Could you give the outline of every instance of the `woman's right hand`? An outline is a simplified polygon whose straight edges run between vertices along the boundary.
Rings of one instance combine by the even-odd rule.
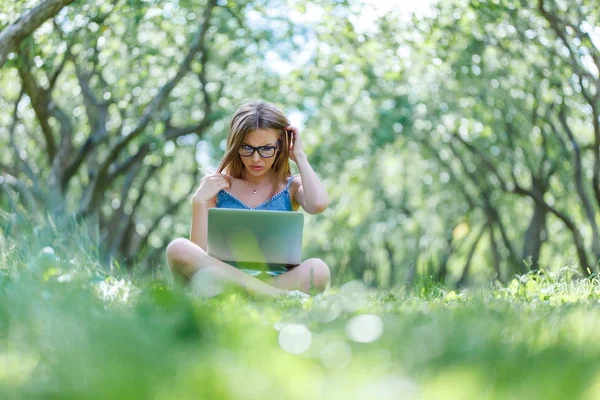
[[[216,173],[209,175],[205,176],[202,180],[199,187],[194,194],[192,199],[193,203],[205,203],[216,196],[221,189],[230,188],[230,177],[224,174]]]

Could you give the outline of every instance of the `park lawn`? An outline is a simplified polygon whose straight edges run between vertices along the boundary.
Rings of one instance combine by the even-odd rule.
[[[4,246],[0,277],[0,398],[21,399],[320,399],[531,399],[600,398],[600,283],[596,278],[576,279],[575,269],[566,268],[557,273],[530,274],[513,279],[510,283],[457,292],[423,280],[392,290],[375,290],[353,281],[303,302],[298,299],[260,300],[232,290],[206,301],[164,280],[132,277],[114,271],[103,276],[88,263],[64,262],[43,252],[37,257],[16,256],[15,247]]]

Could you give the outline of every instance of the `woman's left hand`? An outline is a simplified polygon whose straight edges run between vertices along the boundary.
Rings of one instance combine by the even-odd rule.
[[[291,138],[290,142],[289,155],[290,159],[297,163],[299,158],[305,156],[302,142],[298,128],[289,125],[284,129],[291,133]]]

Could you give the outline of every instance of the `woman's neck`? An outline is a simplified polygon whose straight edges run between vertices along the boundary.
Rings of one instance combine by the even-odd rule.
[[[272,181],[273,181],[275,175],[273,171],[269,171],[268,173],[263,176],[257,177],[255,177],[245,171],[242,175],[242,178],[246,180],[248,183],[254,187],[260,187],[267,184],[267,182]]]

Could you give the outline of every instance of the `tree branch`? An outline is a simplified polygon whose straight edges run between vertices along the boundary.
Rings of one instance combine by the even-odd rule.
[[[31,103],[41,127],[42,133],[46,143],[46,153],[48,157],[48,163],[52,165],[57,150],[55,141],[52,130],[49,123],[49,116],[50,118],[48,93],[38,85],[30,69],[28,56],[23,51],[18,68],[22,81],[22,87],[31,100]]]
[[[128,200],[128,195],[138,174],[142,171],[142,159],[137,159],[125,178],[125,181],[120,192],[120,205],[118,209],[114,211],[105,229],[107,237],[104,240],[108,243],[105,247],[109,255],[113,255],[120,241],[124,240],[123,232],[125,229],[130,216],[126,216],[125,207]],[[149,176],[143,182],[144,186],[149,178]],[[125,221],[123,221],[124,217],[127,217]]]
[[[494,224],[490,224],[488,228],[489,232],[490,244],[492,250],[492,254],[493,266],[496,273],[496,277],[494,278],[503,283],[503,281],[501,274],[500,265],[500,255],[498,249],[497,243],[494,232],[493,225]]]
[[[120,225],[114,235],[114,238],[108,250],[108,254],[112,254],[120,247],[124,247],[125,238],[127,238],[127,244],[131,240],[131,236],[127,234],[133,230],[135,221],[135,215],[147,191],[147,187],[148,183],[154,174],[164,165],[164,163],[159,166],[153,165],[149,167],[146,174],[142,180],[142,183],[140,184],[138,196],[135,201],[126,222]]]
[[[138,254],[143,250],[152,234],[158,227],[161,221],[165,216],[174,214],[181,206],[185,202],[189,200],[190,196],[194,191],[197,187],[197,183],[200,170],[194,167],[192,174],[192,182],[189,191],[183,196],[179,199],[169,204],[161,215],[154,220],[153,223],[137,247],[136,254]]]
[[[573,237],[580,263],[580,267],[584,275],[585,276],[589,276],[592,272],[588,261],[584,243],[580,232],[573,221],[565,214],[548,204],[543,198],[540,193],[535,190],[528,190],[519,186],[518,182],[514,181],[514,187],[512,191],[517,194],[530,197],[545,209],[553,214],[563,222],[571,232]]]
[[[465,183],[459,179],[450,165],[450,164],[443,160],[440,156],[437,150],[426,140],[419,140],[419,143],[425,147],[437,160],[444,168],[448,172],[453,183],[458,183],[462,190],[458,191],[462,195],[469,206],[470,209],[474,209],[479,207],[473,196],[470,194]]]
[[[15,132],[18,121],[18,106],[24,94],[23,90],[21,90],[20,94],[15,102],[11,124],[9,128],[9,138],[11,147],[16,157],[19,161],[23,168],[22,170],[33,183],[36,190],[38,191],[40,190],[39,181],[37,175],[33,171],[31,167],[27,161],[21,156],[21,152],[17,147],[15,137]]]
[[[524,272],[524,268],[517,256],[512,243],[509,239],[498,211],[493,205],[489,195],[490,191],[488,187],[483,187],[478,181],[476,175],[469,171],[464,161],[450,141],[449,146],[454,155],[456,156],[461,164],[463,171],[470,179],[479,190],[480,194],[484,201],[483,207],[482,207],[488,218],[497,223],[500,230],[503,241],[509,253],[510,261],[516,268],[522,272]],[[504,182],[498,175],[496,168],[491,163],[491,172],[495,174],[500,182]],[[468,148],[471,152],[477,149],[473,145],[473,149]],[[502,188],[505,191],[508,185],[506,183]]]
[[[600,240],[598,234],[598,228],[595,219],[595,212],[591,203],[585,191],[583,183],[580,149],[578,144],[569,126],[565,116],[564,103],[560,109],[558,114],[560,123],[567,135],[572,145],[573,149],[575,184],[578,195],[581,201],[587,218],[592,229],[592,246],[594,254],[600,259]]]
[[[9,53],[14,51],[21,41],[28,36],[48,19],[53,17],[64,7],[72,3],[75,0],[44,0],[23,16],[0,32],[0,69],[2,67],[7,58]]]
[[[573,68],[580,76],[584,76],[594,82],[598,85],[598,79],[582,66],[578,63],[579,57],[578,53],[571,46],[565,35],[565,32],[561,29],[560,24],[566,25],[561,19],[547,11],[544,7],[544,0],[538,0],[538,9],[540,12],[549,23],[552,29],[560,39],[569,52],[569,60]],[[597,66],[600,71],[600,63]]]
[[[204,11],[203,22],[192,42],[191,48],[175,76],[161,88],[157,94],[146,107],[141,118],[135,128],[125,136],[121,136],[117,142],[110,150],[108,155],[101,164],[93,183],[89,185],[91,193],[85,194],[83,204],[81,204],[81,213],[86,214],[97,201],[104,189],[107,183],[108,170],[110,166],[118,157],[123,149],[136,137],[143,132],[153,119],[153,115],[159,110],[170,93],[179,82],[189,71],[192,60],[201,52],[206,51],[206,38],[213,8],[216,6],[217,0],[209,0]]]
[[[459,288],[465,285],[468,275],[474,254],[479,243],[484,234],[485,230],[488,226],[488,224],[484,224],[480,229],[477,235],[473,244],[470,249],[463,271],[460,278],[456,284],[457,287]]]

